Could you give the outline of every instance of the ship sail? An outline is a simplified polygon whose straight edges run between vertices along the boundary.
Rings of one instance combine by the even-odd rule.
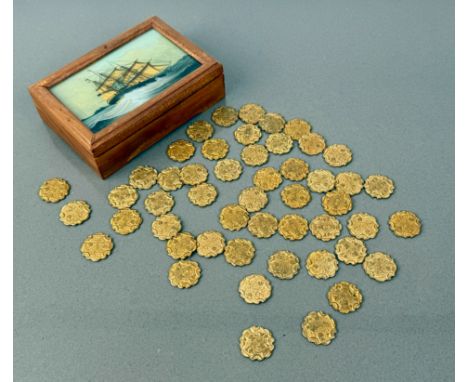
[[[149,62],[143,62],[136,60],[129,66],[117,65],[109,74],[97,73],[93,73],[100,77],[101,81],[89,80],[97,86],[96,90],[99,96],[108,103],[119,94],[120,94],[132,87],[155,77],[170,65],[168,64],[152,64]]]

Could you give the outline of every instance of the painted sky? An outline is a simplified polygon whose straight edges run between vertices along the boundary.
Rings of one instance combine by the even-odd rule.
[[[151,29],[103,57],[99,60],[64,80],[50,89],[53,94],[70,110],[81,120],[91,116],[98,109],[108,104],[97,95],[95,84],[86,81],[87,78],[95,80],[100,78],[89,71],[101,73],[108,73],[114,68],[116,64],[123,65],[131,64],[134,60],[145,61],[150,61],[154,64],[162,63],[172,65],[186,53],[171,42],[154,29]]]

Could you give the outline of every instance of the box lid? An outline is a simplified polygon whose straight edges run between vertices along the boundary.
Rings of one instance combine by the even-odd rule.
[[[152,17],[96,48],[40,81],[30,86],[30,91],[38,107],[48,108],[53,114],[52,118],[63,121],[66,126],[63,130],[65,135],[69,133],[71,138],[86,151],[91,152],[94,157],[98,157],[116,145],[125,140],[140,129],[144,128],[148,123],[164,114],[181,102],[218,77],[223,75],[222,65],[190,41],[157,17]],[[200,63],[199,67],[157,95],[133,110],[120,117],[95,134],[76,116],[50,92],[50,88],[138,36],[153,28]]]

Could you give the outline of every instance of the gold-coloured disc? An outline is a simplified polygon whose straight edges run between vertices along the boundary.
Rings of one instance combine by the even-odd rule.
[[[285,178],[289,180],[295,181],[299,181],[305,179],[309,172],[309,167],[308,163],[301,159],[297,158],[288,158],[281,164],[280,169],[281,175]]]
[[[169,193],[163,190],[159,190],[149,194],[146,198],[144,202],[145,209],[150,213],[155,216],[159,216],[167,213],[171,211],[174,205],[174,200],[173,196]]]
[[[414,212],[408,211],[397,211],[390,216],[388,223],[391,230],[395,235],[400,237],[407,238],[411,238],[416,236],[421,233],[422,224],[418,216]]]
[[[208,179],[208,172],[207,168],[203,165],[198,163],[192,163],[194,164],[189,164],[183,167],[180,171],[180,178],[183,183],[187,185],[196,185],[200,184],[204,182]]]
[[[189,125],[186,131],[187,136],[192,140],[196,142],[203,142],[208,139],[213,135],[213,126],[209,122],[202,120],[198,120]]]
[[[221,106],[214,110],[211,116],[212,121],[217,125],[223,127],[229,127],[233,125],[237,122],[238,118],[238,112],[235,108],[227,106]]]
[[[173,263],[169,269],[168,276],[169,281],[172,286],[179,288],[189,288],[197,284],[201,276],[201,269],[198,263],[194,261],[188,260],[184,260]]]
[[[183,162],[189,160],[193,156],[195,152],[195,148],[193,144],[187,140],[182,139],[172,142],[167,148],[167,156],[171,159],[178,162]]]
[[[261,361],[271,356],[274,349],[274,344],[275,340],[271,332],[267,329],[262,327],[257,326],[253,326],[249,328],[244,330],[240,338],[240,349],[241,353],[244,357],[248,358],[253,361]]]
[[[256,212],[261,210],[267,205],[268,201],[268,197],[266,193],[261,189],[257,187],[249,187],[241,191],[238,198],[238,203],[243,207],[249,212]]]
[[[214,173],[217,179],[222,180],[220,181],[228,182],[236,180],[240,177],[243,171],[242,164],[237,160],[228,158],[226,159],[219,160],[216,164],[214,168]]]
[[[197,236],[197,252],[200,256],[209,258],[217,256],[223,252],[225,247],[225,241],[224,237],[221,232],[213,231],[205,231]]]
[[[263,118],[260,119],[258,123],[260,128],[264,131],[271,134],[281,132],[284,128],[285,124],[285,120],[280,114],[276,113],[266,113]]]
[[[300,261],[298,257],[293,252],[285,250],[281,250],[272,254],[269,258],[267,263],[268,267],[268,270],[273,276],[283,280],[288,280],[294,278],[300,270]]]
[[[178,260],[182,260],[186,258],[190,257],[197,248],[197,242],[191,233],[187,232],[181,232],[176,235],[168,240],[166,244],[166,248],[168,255],[174,259]]]
[[[342,226],[338,219],[334,217],[327,214],[323,214],[317,216],[313,218],[309,226],[312,235],[318,239],[326,242],[334,239],[339,236],[341,232]]]
[[[120,185],[114,188],[109,192],[108,197],[108,201],[111,206],[115,208],[120,209],[128,208],[134,205],[138,199],[138,194],[137,190],[133,187],[129,185],[123,184],[125,185]]]
[[[274,133],[270,134],[266,140],[265,145],[268,151],[274,154],[282,155],[290,152],[293,146],[293,141],[290,136],[284,133]]]
[[[329,146],[324,150],[323,154],[323,158],[327,164],[333,167],[341,167],[346,165],[351,162],[352,158],[352,153],[351,149],[347,146],[343,144],[334,144]]]
[[[391,179],[383,175],[370,175],[366,180],[364,185],[366,193],[374,198],[380,199],[384,199],[389,198],[392,194],[395,188],[394,183]]]
[[[223,228],[232,231],[237,231],[247,226],[249,219],[249,215],[245,208],[239,205],[235,204],[229,204],[222,208],[219,215],[219,221]]]
[[[180,169],[176,167],[169,167],[164,169],[159,173],[158,178],[158,182],[161,188],[165,191],[173,191],[181,188],[183,184],[180,178]]]
[[[366,257],[362,266],[366,274],[373,279],[380,282],[384,282],[389,280],[393,278],[396,274],[397,270],[397,266],[393,258],[387,254],[382,252],[375,252],[370,254]]]
[[[224,255],[226,262],[234,266],[243,266],[247,265],[251,263],[255,255],[255,246],[250,240],[241,238],[234,238],[236,239],[229,240],[226,245],[224,251]]]
[[[335,177],[332,172],[322,169],[318,169],[311,171],[308,175],[307,179],[307,183],[311,191],[320,193],[325,192],[331,191],[335,186]]]
[[[266,112],[264,108],[261,106],[257,104],[251,103],[250,103],[243,105],[239,110],[239,118],[244,122],[250,124],[254,124],[258,123],[261,118],[263,118]]]
[[[326,250],[318,250],[310,253],[306,261],[306,268],[310,276],[314,277],[318,279],[327,279],[335,276],[338,269],[338,262],[334,254]]]
[[[346,236],[338,240],[335,246],[335,252],[339,260],[347,264],[355,265],[363,262],[367,254],[367,249],[364,242],[361,240],[350,236]]]
[[[108,257],[111,253],[113,249],[113,243],[112,239],[109,235],[102,233],[96,233],[88,236],[83,242],[80,249],[83,256],[87,259],[94,262],[102,260]]]
[[[247,276],[242,279],[239,285],[239,290],[240,296],[246,303],[253,304],[258,304],[264,302],[270,298],[272,290],[271,282],[263,275],[259,274],[252,274]]]
[[[243,124],[234,131],[234,136],[237,142],[244,145],[248,145],[253,144],[259,141],[262,135],[261,131],[256,125],[250,124]]]
[[[286,186],[282,189],[280,194],[282,200],[285,205],[291,208],[295,209],[302,208],[309,204],[311,200],[311,196],[309,190],[304,186],[300,184],[294,183]]]
[[[326,142],[324,138],[320,134],[313,132],[302,135],[298,142],[300,150],[304,153],[308,155],[317,155],[323,152],[326,146]]]
[[[331,286],[328,291],[327,296],[330,306],[337,311],[341,313],[346,314],[354,311],[358,309],[361,305],[363,298],[362,294],[358,287],[354,284],[346,281],[341,281]]]
[[[300,215],[296,214],[286,214],[280,218],[278,225],[278,231],[281,236],[288,240],[300,240],[307,235],[308,227],[308,223],[306,219]]]
[[[129,184],[133,187],[137,189],[142,189],[147,190],[154,186],[157,182],[158,173],[153,167],[149,166],[139,166],[132,170],[129,176]]]
[[[69,226],[73,226],[81,224],[89,218],[91,213],[91,207],[87,202],[83,201],[73,201],[66,204],[62,207],[60,212],[59,217],[63,224]]]
[[[321,311],[313,311],[308,313],[303,320],[302,325],[302,333],[305,338],[310,342],[316,345],[326,345],[330,344],[335,337],[336,333],[336,324],[334,319],[329,315]]]
[[[343,172],[336,175],[335,180],[335,185],[337,190],[342,191],[350,195],[355,195],[360,193],[363,187],[363,180],[360,174],[353,172]]]
[[[201,151],[202,155],[207,159],[212,160],[218,160],[224,158],[228,154],[229,150],[229,145],[227,141],[221,138],[212,138],[205,141],[202,146]]]
[[[266,191],[272,191],[279,187],[282,182],[282,177],[279,171],[272,167],[265,167],[256,171],[253,177],[253,184],[258,187]]]
[[[273,215],[267,212],[258,212],[252,215],[249,221],[247,228],[252,235],[261,239],[270,237],[274,235],[278,229],[278,219]]]
[[[353,236],[359,239],[366,240],[371,239],[376,237],[379,231],[379,225],[377,219],[373,216],[369,214],[365,213],[356,213],[351,215],[348,221],[347,225],[349,233]]]
[[[278,228],[278,222],[277,218],[273,215],[269,213],[263,212],[257,212],[251,216],[248,222],[248,229],[250,233],[254,236],[258,238],[268,238],[275,234]]]
[[[329,214],[335,216],[344,215],[352,210],[352,200],[350,196],[344,192],[335,190],[336,191],[331,191],[326,193],[322,198],[322,206],[325,211]]]
[[[309,122],[303,119],[298,118],[294,118],[286,123],[284,130],[284,132],[290,136],[293,140],[297,141],[303,136],[310,133],[312,128],[312,127]]]
[[[66,180],[59,178],[52,178],[43,182],[40,187],[38,193],[39,197],[44,201],[50,203],[56,203],[64,199],[69,193],[70,189],[70,185]]]
[[[216,199],[218,194],[217,190],[215,186],[209,183],[202,183],[202,184],[191,187],[187,194],[190,201],[193,204],[200,207],[204,207],[212,204]]]
[[[139,212],[132,209],[127,208],[125,209],[121,209],[114,213],[110,220],[111,226],[114,232],[118,233],[122,235],[127,235],[137,230],[140,226],[142,222],[142,218]]]
[[[258,144],[252,144],[244,147],[241,152],[241,158],[247,166],[259,166],[267,162],[269,157],[268,151],[264,145]]]
[[[179,217],[171,213],[169,213],[158,217],[153,221],[152,226],[152,232],[154,236],[160,240],[168,240],[174,237],[180,232],[182,228],[182,224]]]

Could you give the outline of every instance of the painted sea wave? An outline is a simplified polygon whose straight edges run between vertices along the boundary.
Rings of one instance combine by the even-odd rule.
[[[174,64],[170,66],[153,78],[129,89],[115,98],[108,106],[98,109],[94,114],[87,118],[82,120],[90,129],[94,133],[98,132],[115,120],[133,110],[174,84],[179,80],[199,67],[200,63],[190,56],[186,54]]]

